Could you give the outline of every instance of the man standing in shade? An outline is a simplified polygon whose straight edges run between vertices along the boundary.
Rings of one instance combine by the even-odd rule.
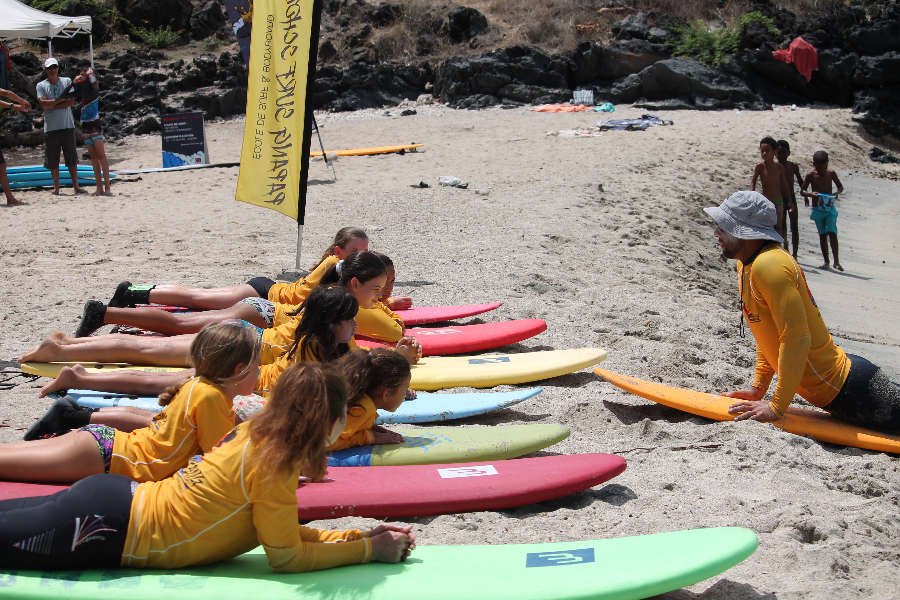
[[[79,187],[77,176],[77,155],[75,139],[75,127],[71,108],[74,104],[71,79],[59,76],[59,65],[57,59],[49,58],[44,62],[44,69],[47,79],[38,83],[36,87],[39,103],[44,112],[45,154],[44,167],[50,170],[54,184],[53,194],[58,196],[60,187],[59,174],[59,160],[61,151],[70,174],[76,194],[88,193]]]

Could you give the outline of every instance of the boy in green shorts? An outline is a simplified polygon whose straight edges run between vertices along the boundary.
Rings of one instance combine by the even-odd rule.
[[[756,166],[752,177],[750,191],[756,191],[757,180],[761,183],[761,194],[775,205],[777,218],[776,230],[786,241],[785,218],[785,212],[790,203],[790,188],[785,168],[774,161],[778,144],[775,139],[767,136],[762,139],[759,145],[760,154],[763,161]],[[787,242],[785,241],[784,245],[787,250]]]
[[[816,224],[820,238],[820,246],[825,263],[819,268],[830,269],[828,247],[829,241],[834,257],[833,267],[840,271],[845,271],[839,262],[836,220],[838,214],[834,206],[834,202],[844,189],[836,173],[828,168],[829,162],[828,154],[823,151],[817,151],[813,157],[813,165],[814,169],[807,174],[803,182],[801,192],[804,197],[806,207],[810,205],[810,198],[812,201],[811,218]],[[833,194],[832,182],[837,186],[837,192]],[[807,191],[811,186],[811,192]]]

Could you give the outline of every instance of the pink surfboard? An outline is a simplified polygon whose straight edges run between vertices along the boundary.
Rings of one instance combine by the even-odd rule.
[[[448,327],[406,329],[405,335],[415,337],[422,346],[423,356],[435,356],[483,351],[500,347],[527,339],[539,334],[548,329],[544,320],[528,319],[483,324]],[[357,344],[364,347],[392,348],[395,344],[387,343],[356,335]]]
[[[299,520],[315,520],[352,516],[386,518],[433,515],[501,509],[554,499],[598,485],[622,473],[626,467],[625,458],[607,454],[578,454],[468,463],[405,466],[357,467],[331,468],[328,473],[328,481],[301,484],[297,492]],[[0,499],[4,499],[53,494],[67,486],[0,482]]]
[[[403,320],[406,326],[440,322],[469,317],[487,312],[500,307],[503,303],[491,303],[487,304],[431,307],[413,307],[409,309],[395,311]]]

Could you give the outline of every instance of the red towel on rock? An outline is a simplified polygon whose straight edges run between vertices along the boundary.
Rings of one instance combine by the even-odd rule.
[[[809,81],[814,70],[818,70],[818,53],[814,46],[813,46],[800,37],[797,37],[790,45],[788,49],[774,51],[774,58],[789,63],[793,63],[799,72]]]

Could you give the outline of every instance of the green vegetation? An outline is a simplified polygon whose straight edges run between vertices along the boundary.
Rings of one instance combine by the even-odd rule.
[[[174,44],[178,39],[183,31],[174,31],[168,26],[158,30],[151,30],[141,27],[136,27],[132,28],[130,35],[151,47],[159,49],[165,48]]]
[[[705,21],[699,20],[689,21],[687,26],[679,30],[680,37],[673,43],[673,56],[691,58],[711,67],[724,63],[728,56],[736,53],[742,36],[747,26],[751,23],[756,22],[762,24],[773,36],[779,36],[780,32],[775,26],[773,20],[764,16],[759,12],[751,12],[743,15],[727,26],[719,29],[711,30]]]

